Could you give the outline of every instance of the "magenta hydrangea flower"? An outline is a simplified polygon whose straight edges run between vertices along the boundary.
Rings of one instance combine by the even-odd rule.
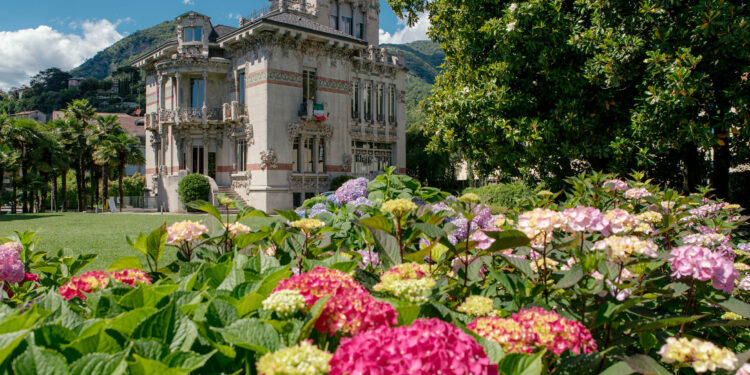
[[[0,281],[11,283],[18,283],[24,280],[25,276],[24,264],[19,260],[19,252],[11,247],[0,247]]]
[[[329,375],[374,375],[378,374],[399,375],[432,375],[436,374],[447,375],[489,375],[498,373],[497,366],[491,363],[484,350],[473,338],[455,326],[432,317],[431,319],[419,319],[409,326],[375,329],[351,338],[343,338],[330,363],[331,369]]]
[[[358,263],[360,268],[364,269],[371,265],[375,267],[379,267],[382,265],[379,259],[378,253],[374,251],[362,250],[356,250],[362,257],[362,262]]]
[[[367,186],[370,181],[366,178],[355,178],[347,181],[336,190],[334,194],[336,201],[342,204],[346,204],[354,201],[362,197],[368,197]]]
[[[593,207],[577,206],[577,207],[564,210],[563,214],[567,219],[566,225],[565,229],[569,232],[586,232],[590,233],[597,232],[601,232],[605,235],[608,235],[610,230],[610,222],[600,210]]]
[[[734,282],[738,277],[738,273],[734,266],[733,262],[725,257],[704,247],[692,245],[688,245],[675,248],[670,253],[670,260],[672,272],[672,276],[677,278],[690,277],[702,281],[712,280],[712,284],[715,289],[724,291],[730,294],[734,289]]]

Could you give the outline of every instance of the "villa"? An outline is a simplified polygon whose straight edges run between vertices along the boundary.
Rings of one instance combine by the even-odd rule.
[[[240,21],[239,28],[212,24],[209,17],[193,12],[177,17],[177,36],[132,63],[146,73],[146,166],[147,186],[166,210],[174,212],[183,210],[177,196],[177,183],[189,173],[200,173],[210,177],[214,190],[235,193],[248,204],[265,211],[296,208],[306,198],[328,190],[331,179],[341,174],[370,177],[394,164],[400,172],[405,172],[405,67],[403,55],[392,55],[379,46],[379,2],[375,0],[332,1],[273,0],[268,7]]]

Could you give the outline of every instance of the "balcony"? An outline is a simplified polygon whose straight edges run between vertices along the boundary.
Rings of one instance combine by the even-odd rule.
[[[159,112],[159,121],[162,123],[203,123],[204,121],[209,122],[220,122],[223,120],[222,115],[222,108],[180,108],[176,110],[166,109],[161,109]]]
[[[394,124],[395,122],[395,116],[391,115],[388,116],[388,121],[390,124]]]

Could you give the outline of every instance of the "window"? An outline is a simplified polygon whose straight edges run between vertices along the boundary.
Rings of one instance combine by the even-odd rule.
[[[183,41],[186,42],[201,42],[202,40],[202,28],[200,27],[188,27],[183,29]]]
[[[242,172],[246,171],[247,161],[247,142],[244,138],[237,141],[237,158],[236,162],[238,171]]]
[[[246,73],[242,72],[239,75],[239,104],[245,104],[245,74]]]
[[[395,86],[391,85],[389,88],[388,95],[388,114],[389,120],[388,118],[389,123],[394,123],[395,121],[396,96]]]
[[[353,33],[352,30],[352,21],[351,17],[341,16],[342,22],[342,31],[350,35],[354,34]]]
[[[393,157],[392,144],[388,143],[365,142],[357,141],[352,141],[353,159],[352,173],[359,175],[364,175],[376,173],[382,171],[387,167],[393,165]]]
[[[308,138],[303,141],[302,158],[302,172],[314,172],[314,157],[313,155],[314,149],[313,138]]]
[[[360,12],[359,18],[360,22],[358,23],[357,24],[356,37],[360,39],[364,39],[365,29],[366,12]]]
[[[331,8],[330,21],[330,27],[334,29],[339,30],[339,12],[340,8],[338,2],[334,3],[336,4],[332,4]]]
[[[296,137],[294,141],[292,151],[292,170],[296,172],[300,172],[300,162],[299,164],[300,158],[299,149],[300,137]]]
[[[315,100],[315,71],[311,70],[303,70],[303,101],[306,102],[309,100]]]
[[[294,193],[293,194],[293,207],[298,207],[302,205],[302,193],[296,192]]]
[[[376,108],[377,120],[378,122],[382,122],[384,118],[383,119],[384,114],[383,109],[384,111],[384,86],[383,84],[379,84],[378,83],[377,88]]]
[[[191,100],[191,108],[202,108],[205,99],[204,94],[205,90],[205,81],[201,79],[191,79],[192,95]]]
[[[359,80],[354,80],[352,85],[351,106],[351,113],[352,119],[359,120],[360,112],[360,89]]]
[[[318,160],[316,168],[316,173],[321,173],[325,172],[325,142],[323,139],[319,139],[318,148],[317,153],[318,151]]]
[[[373,88],[372,86],[372,82],[368,82],[366,83],[365,92],[365,98],[364,109],[365,119],[368,121],[372,121],[372,92]]]
[[[350,35],[353,35],[353,11],[352,7],[350,3],[343,3],[340,8],[341,22],[341,31]]]

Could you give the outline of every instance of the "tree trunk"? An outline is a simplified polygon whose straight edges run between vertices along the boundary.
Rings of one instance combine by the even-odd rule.
[[[65,168],[62,172],[61,179],[62,189],[61,193],[62,199],[61,211],[66,213],[67,209],[67,177],[69,170]]]
[[[729,173],[730,163],[729,140],[726,132],[717,132],[718,143],[713,146],[714,156],[711,184],[717,197],[724,199],[729,199]]]
[[[701,178],[700,155],[697,148],[694,143],[690,142],[683,146],[682,153],[682,159],[684,166],[683,185],[683,189],[686,194],[696,191],[697,188],[700,184]]]
[[[91,209],[96,211],[96,207],[99,202],[99,178],[97,174],[97,167],[92,167],[90,172],[91,174],[91,180],[92,196],[93,196]]]
[[[108,182],[109,170],[109,166],[105,164],[102,168],[102,194],[101,192],[102,200],[102,210],[104,210],[106,206],[108,198]]]
[[[78,164],[76,172],[77,186],[78,190],[77,193],[78,207],[78,211],[81,212],[85,210],[87,205],[86,204],[85,180],[85,176],[83,166],[83,157],[78,158]]]
[[[12,190],[12,200],[11,211],[12,215],[17,213],[17,209],[16,205],[17,199],[16,177],[15,174],[11,180]]]
[[[52,180],[53,184],[51,197],[50,202],[50,207],[53,212],[57,212],[57,208],[59,203],[58,190],[58,185],[57,176],[53,176]]]
[[[4,202],[4,174],[5,172],[3,168],[1,166],[0,168],[0,208],[1,208]]]
[[[122,212],[123,204],[124,200],[123,193],[123,176],[125,167],[124,163],[121,162],[119,167],[118,180],[119,205],[119,212]]]

